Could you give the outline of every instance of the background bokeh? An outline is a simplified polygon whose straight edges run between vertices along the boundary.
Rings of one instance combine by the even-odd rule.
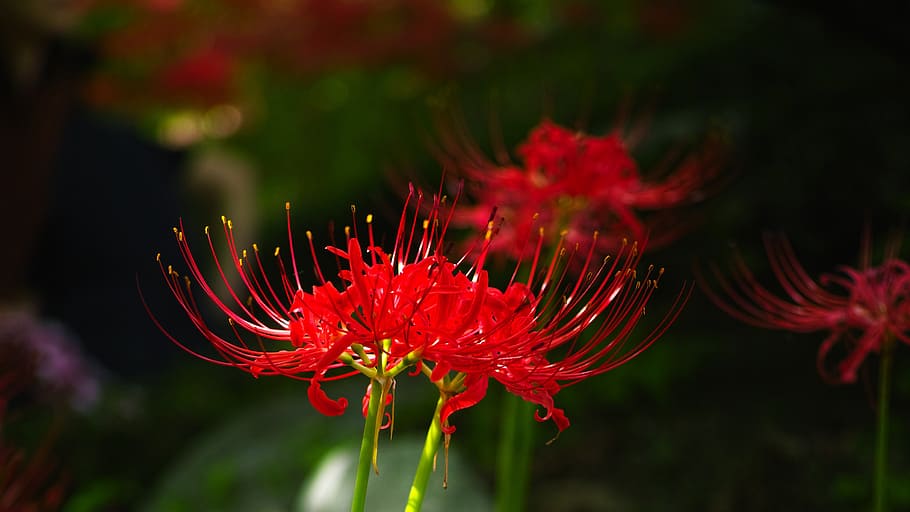
[[[61,2],[34,0],[0,7],[4,64],[0,100],[5,243],[0,284],[5,308],[31,314],[80,348],[84,361],[72,379],[97,380],[101,389],[75,406],[31,395],[6,433],[26,446],[42,440],[35,432],[56,424],[53,452],[68,483],[67,512],[134,510],[295,510],[299,493],[323,457],[360,439],[358,406],[341,418],[323,418],[308,404],[302,383],[263,378],[205,363],[180,351],[153,325],[136,290],[177,337],[197,339],[166,293],[154,256],[177,262],[171,230],[180,217],[199,247],[203,225],[217,226],[222,213],[233,219],[238,243],[285,244],[284,201],[291,201],[296,230],[310,229],[325,244],[331,226],[351,223],[350,205],[376,214],[376,231],[392,237],[407,181],[435,188],[443,170],[432,149],[441,116],[460,115],[481,148],[492,154],[497,138],[513,151],[543,117],[599,135],[621,123],[647,118],[647,129],[634,152],[643,170],[655,167],[669,151],[690,149],[710,134],[725,141],[728,159],[722,187],[681,216],[691,229],[678,241],[643,258],[668,269],[645,319],[655,322],[698,265],[729,262],[734,244],[764,282],[774,283],[761,247],[763,232],[786,233],[811,275],[857,263],[863,230],[868,225],[875,249],[906,227],[910,201],[910,40],[902,24],[908,9],[836,6],[821,2],[629,1],[360,0],[153,0]],[[558,395],[573,425],[549,446],[552,425],[540,424],[532,475],[530,510],[854,511],[865,508],[871,496],[875,359],[852,386],[822,383],[814,363],[822,335],[755,330],[726,317],[697,290],[678,321],[662,339],[632,363]],[[452,447],[464,463],[465,478],[450,477],[447,497],[491,495],[500,394],[492,393],[482,404],[453,416],[458,428]],[[896,356],[891,455],[893,508],[910,507],[910,350],[900,345]],[[396,412],[396,434],[422,436],[436,397],[402,378]],[[356,405],[365,383],[325,385],[331,396],[345,394]],[[414,466],[380,468],[410,478]],[[381,454],[397,442],[382,440]]]

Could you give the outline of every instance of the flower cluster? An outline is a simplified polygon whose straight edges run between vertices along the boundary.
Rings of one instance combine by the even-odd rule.
[[[463,208],[455,220],[456,224],[472,227],[485,225],[492,207],[507,221],[496,238],[493,249],[518,259],[524,256],[521,240],[536,223],[556,232],[565,230],[568,244],[584,241],[594,229],[602,229],[602,235],[598,240],[598,251],[605,254],[618,250],[624,238],[642,240],[650,236],[649,247],[667,244],[684,231],[684,227],[673,214],[673,209],[702,198],[706,187],[716,179],[719,169],[719,152],[715,144],[706,145],[700,153],[689,155],[659,181],[644,179],[624,140],[618,133],[596,136],[568,129],[544,119],[516,151],[522,162],[518,165],[493,163],[478,151],[467,138],[448,132],[442,142],[444,158],[472,184],[471,192],[477,206]],[[642,214],[647,211],[660,213],[645,218]]]
[[[114,17],[121,21],[99,35],[103,53],[108,65],[92,84],[91,99],[106,106],[130,108],[156,100],[187,106],[211,107],[223,102],[236,103],[251,68],[267,68],[290,75],[312,75],[337,69],[393,63],[402,64],[429,75],[447,75],[461,64],[452,49],[459,41],[482,39],[487,47],[507,47],[522,44],[530,37],[517,21],[505,19],[460,20],[453,7],[433,0],[288,0],[277,2],[242,0],[89,0],[90,15]]]
[[[267,276],[259,248],[239,251],[232,236],[233,222],[223,218],[223,227],[232,261],[229,266],[219,261],[208,228],[205,235],[220,279],[229,291],[221,298],[204,275],[182,226],[173,229],[189,274],[181,277],[171,266],[160,265],[169,287],[193,323],[221,357],[208,357],[171,338],[186,350],[212,362],[237,367],[254,375],[283,375],[309,381],[309,401],[324,415],[339,415],[346,409],[346,399],[329,399],[320,383],[361,373],[382,383],[383,394],[390,393],[392,380],[408,368],[413,375],[425,374],[445,399],[439,419],[446,434],[454,430],[447,420],[453,412],[474,405],[484,397],[490,380],[498,381],[510,392],[543,408],[536,416],[539,421],[552,419],[560,431],[570,424],[563,411],[554,405],[554,396],[563,387],[617,367],[643,351],[672,323],[688,295],[684,288],[666,317],[647,335],[631,340],[633,328],[641,317],[662,273],[650,267],[642,277],[634,271],[641,255],[636,244],[626,244],[612,259],[596,257],[596,232],[586,250],[560,237],[552,259],[540,258],[545,232],[541,229],[526,278],[520,279],[517,270],[502,289],[492,285],[484,262],[495,239],[492,223],[478,242],[477,258],[450,259],[443,253],[445,234],[455,214],[445,198],[435,195],[429,208],[423,205],[424,195],[411,187],[390,252],[375,244],[372,217],[367,215],[367,232],[361,237],[356,228],[345,228],[345,245],[325,248],[339,260],[338,281],[327,280],[318,262],[312,232],[306,234],[317,284],[306,291],[302,286],[288,210],[289,261],[284,260],[277,249],[279,276],[274,281]],[[205,319],[193,285],[228,318],[230,336],[219,334]],[[583,270],[579,280],[571,282],[564,270],[577,259]],[[228,272],[232,268],[238,276],[243,288],[232,289]]]
[[[741,257],[737,255],[732,276],[728,278],[715,268],[720,293],[706,286],[702,287],[716,304],[735,318],[759,327],[800,332],[829,331],[818,352],[818,368],[824,378],[845,383],[854,382],[859,368],[869,354],[879,352],[884,344],[897,340],[910,344],[910,265],[892,255],[876,268],[868,265],[868,245],[860,268],[841,266],[838,274],[824,274],[817,280],[812,279],[796,258],[791,245],[784,239],[766,236],[766,250],[772,269],[787,297],[779,297],[758,282]],[[844,346],[846,355],[837,365],[833,374],[827,368],[829,353],[838,342]]]

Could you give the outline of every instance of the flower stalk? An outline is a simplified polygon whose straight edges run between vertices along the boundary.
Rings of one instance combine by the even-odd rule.
[[[877,266],[870,266],[870,241],[865,239],[859,268],[841,266],[836,274],[824,274],[817,280],[811,278],[797,259],[789,243],[783,238],[766,237],[766,248],[772,269],[787,296],[778,296],[760,284],[740,256],[736,258],[733,277],[725,278],[715,269],[721,294],[705,286],[704,291],[719,307],[738,319],[759,327],[799,332],[827,331],[827,336],[819,349],[817,362],[821,376],[831,382],[851,383],[856,381],[859,370],[870,354],[880,354],[879,381],[873,477],[873,511],[884,512],[887,508],[887,466],[889,410],[891,377],[896,342],[910,344],[910,309],[910,264],[898,258],[896,241],[887,249],[884,262]],[[838,343],[846,348],[846,356],[835,365],[833,372],[829,370],[830,351]]]
[[[507,394],[504,398],[503,419],[497,462],[497,483],[496,512],[515,512],[524,510],[530,473],[530,464],[532,457],[534,432],[532,420],[534,405],[515,395]]]
[[[890,337],[885,339],[882,346],[879,374],[879,384],[876,444],[874,466],[874,504],[873,511],[878,512],[885,512],[887,508],[887,465],[889,409],[891,378],[891,370],[893,362],[894,340]]]
[[[374,378],[370,381],[371,390],[368,408],[364,424],[364,430],[360,449],[351,509],[352,512],[363,512],[365,508],[367,489],[371,468],[374,464],[374,456],[376,449],[376,440],[377,420],[380,416],[379,411],[383,402],[382,392],[383,384],[379,379]]]
[[[429,477],[435,466],[435,460],[442,433],[440,421],[440,412],[446,401],[446,395],[441,391],[427,434],[407,501],[405,512],[419,512],[422,506]]]

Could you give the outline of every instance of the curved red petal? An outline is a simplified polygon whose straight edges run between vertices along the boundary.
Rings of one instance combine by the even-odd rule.
[[[329,416],[339,416],[345,412],[348,402],[346,398],[341,397],[336,400],[331,400],[322,389],[320,384],[317,378],[312,378],[307,392],[309,400],[315,409],[324,415]]]
[[[457,429],[453,426],[447,425],[448,417],[455,412],[475,405],[484,398],[488,387],[488,377],[474,374],[468,377],[465,382],[466,387],[464,391],[448,399],[441,409],[439,419],[442,430],[445,434],[451,434]]]
[[[440,361],[436,363],[436,364],[431,373],[430,378],[431,382],[436,382],[443,378],[450,370],[451,366],[448,362],[444,361]]]

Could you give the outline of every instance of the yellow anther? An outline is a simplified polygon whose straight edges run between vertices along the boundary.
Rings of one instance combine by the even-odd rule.
[[[227,221],[226,216],[222,215],[221,216],[221,220],[222,224],[226,224]]]
[[[232,220],[228,219],[227,224],[228,229],[231,230],[232,230],[233,227]]]
[[[255,244],[252,244],[252,247],[255,253],[256,251],[258,254],[258,248],[257,244],[253,243]]]
[[[288,200],[285,204],[285,208],[287,212],[288,211],[290,210],[290,203]]]
[[[366,217],[366,223],[368,224],[372,223],[373,219],[373,215],[372,214],[368,214]]]
[[[596,242],[596,240],[599,236],[599,231],[595,230],[593,233],[592,237]]]
[[[245,249],[243,250],[242,251],[242,258],[245,259],[247,258],[247,250]]]
[[[492,238],[494,223],[493,221],[489,221],[487,225],[486,231],[485,234],[485,240],[488,241]]]
[[[314,239],[313,238],[312,232],[309,230],[307,230],[306,233],[306,237],[310,240]]]
[[[345,226],[344,228],[344,232],[347,237],[349,237],[351,232],[351,230],[350,226]]]
[[[209,235],[209,226],[206,225],[204,228],[204,233],[205,235]]]
[[[429,219],[425,219],[422,223],[422,227],[425,231],[429,226]]]
[[[172,265],[168,265],[168,274],[171,275],[175,273],[173,270]]]
[[[160,252],[156,254],[156,261],[159,262],[161,261],[161,256]]]
[[[278,256],[280,251],[280,247],[276,247],[274,251],[274,256]]]
[[[180,231],[177,233],[178,241],[182,242],[184,238],[184,235],[182,231]]]

